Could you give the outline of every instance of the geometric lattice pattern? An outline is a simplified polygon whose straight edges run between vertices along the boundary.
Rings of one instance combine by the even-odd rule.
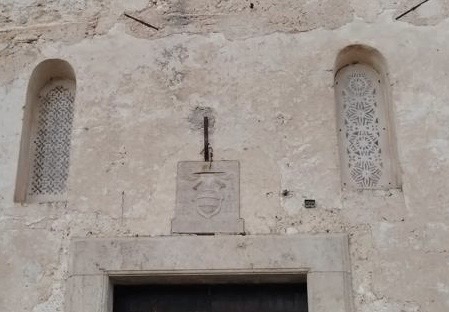
[[[370,67],[363,65],[351,65],[341,70],[337,79],[339,85],[337,90],[340,104],[340,129],[342,137],[342,145],[345,155],[346,162],[342,165],[347,167],[347,171],[345,184],[349,183],[357,188],[361,189],[378,188],[387,186],[383,159],[385,144],[388,144],[385,121],[384,109],[378,106],[384,105],[381,94],[380,85],[380,79],[377,73]]]
[[[31,145],[31,152],[32,152],[30,179],[28,191],[29,196],[38,196],[47,195],[52,196],[65,194],[68,175],[73,115],[73,106],[75,97],[73,83],[68,83],[62,79],[61,81],[52,82],[50,86],[44,87],[39,97],[39,101],[34,121]]]

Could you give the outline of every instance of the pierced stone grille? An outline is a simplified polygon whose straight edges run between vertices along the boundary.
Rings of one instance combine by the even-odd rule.
[[[378,74],[371,67],[364,65],[351,65],[341,70],[336,78],[336,88],[340,117],[339,123],[342,152],[343,185],[362,189],[368,189],[385,188],[391,185],[386,167],[386,152],[388,148],[388,143],[384,102],[381,90],[381,80]]]
[[[48,85],[41,91],[33,127],[33,134],[31,143],[32,159],[30,165],[31,174],[28,194],[32,197],[38,197],[45,196],[50,200],[57,196],[65,195],[66,189],[66,183],[68,175],[70,150],[72,124],[73,118],[74,86],[73,82],[59,80]]]

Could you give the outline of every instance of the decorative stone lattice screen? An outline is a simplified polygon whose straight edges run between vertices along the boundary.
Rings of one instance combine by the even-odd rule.
[[[68,80],[58,80],[50,82],[40,92],[37,104],[34,113],[31,132],[30,149],[30,178],[28,186],[28,201],[52,201],[65,200],[66,194],[66,184],[68,176],[73,115],[73,106],[75,95],[75,82]]]
[[[338,72],[335,83],[340,139],[342,182],[344,187],[360,189],[387,189],[395,186],[393,180],[392,165],[388,133],[388,122],[383,81],[378,73],[372,67],[365,65],[357,64],[345,67]]]

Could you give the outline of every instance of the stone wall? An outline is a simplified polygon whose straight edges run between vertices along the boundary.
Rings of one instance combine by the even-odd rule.
[[[372,312],[444,312],[449,310],[449,129],[449,3],[444,0],[431,0],[397,20],[399,16],[421,1],[397,0],[313,0],[309,1],[239,0],[138,0],[132,2],[113,0],[16,1],[6,0],[0,4],[0,239],[0,311],[62,311],[69,263],[68,245],[73,237],[170,236],[170,223],[175,207],[176,163],[181,160],[201,160],[202,134],[191,115],[207,107],[215,119],[212,140],[215,159],[239,160],[241,167],[241,212],[247,234],[293,235],[299,233],[349,233],[355,311]],[[402,184],[401,190],[353,192],[341,189],[333,82],[336,57],[341,50],[350,44],[363,44],[376,49],[386,58],[391,86],[393,119]],[[33,70],[42,60],[60,57],[74,67],[77,81],[68,202],[53,204],[18,204],[13,202],[27,84]],[[305,198],[316,199],[317,209],[303,209]],[[125,13],[149,23],[153,28],[127,18]]]

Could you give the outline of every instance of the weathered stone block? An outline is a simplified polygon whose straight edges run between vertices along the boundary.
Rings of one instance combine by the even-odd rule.
[[[176,201],[175,217],[172,221],[172,232],[177,233],[242,233],[244,229],[243,221],[240,217],[239,192],[239,161],[233,161],[199,162],[197,161],[183,161],[178,163]]]

